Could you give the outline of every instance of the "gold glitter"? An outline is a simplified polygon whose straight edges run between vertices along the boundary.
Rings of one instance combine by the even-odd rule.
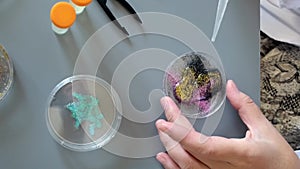
[[[211,93],[215,93],[219,91],[221,89],[222,83],[221,73],[217,70],[212,71],[208,72],[208,75],[210,79],[211,83],[211,90],[210,88],[211,92],[210,90]]]
[[[201,74],[203,73],[199,74],[197,78],[197,82],[199,86],[202,86],[209,83],[210,79],[210,76],[207,74]]]
[[[192,97],[193,96],[193,92],[197,86],[195,83],[196,80],[194,75],[195,73],[192,69],[188,68],[187,68],[183,71],[182,76],[182,80],[177,84],[175,88],[175,92],[177,96],[180,100],[184,102],[188,102]]]

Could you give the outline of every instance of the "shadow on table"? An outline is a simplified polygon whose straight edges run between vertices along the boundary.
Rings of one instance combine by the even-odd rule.
[[[86,168],[90,169],[111,168],[127,168],[129,167],[128,160],[120,157],[115,156],[106,151],[102,149],[97,150],[89,152],[76,152],[66,149],[61,146],[57,144],[58,150],[64,165],[66,169],[81,169]]]
[[[25,90],[22,86],[21,82],[18,75],[15,73],[14,77],[14,81],[12,85],[10,90],[5,98],[1,101],[0,106],[0,125],[1,129],[11,132],[14,132],[13,137],[20,137],[26,134],[26,130],[28,130],[30,125],[33,124],[32,121],[34,118],[31,116],[34,114],[29,114],[24,112],[31,112],[27,110],[30,106],[25,103],[27,103]],[[21,104],[22,109],[18,111],[19,105],[17,104]],[[14,125],[10,124],[13,123],[18,123]],[[9,128],[12,127],[13,125],[13,128]]]
[[[65,54],[63,55],[68,57],[66,59],[70,61],[67,63],[71,64],[69,66],[73,67],[75,65],[77,57],[80,51],[79,45],[76,42],[76,40],[74,36],[73,35],[72,30],[69,30],[66,34],[62,35],[56,35],[58,41],[60,46]]]
[[[78,27],[78,30],[80,30],[80,33],[83,39],[87,40],[89,38],[96,32],[98,28],[96,27],[91,19],[90,15],[89,15],[88,11],[85,10],[82,14],[78,15],[77,18],[75,25],[76,26]]]

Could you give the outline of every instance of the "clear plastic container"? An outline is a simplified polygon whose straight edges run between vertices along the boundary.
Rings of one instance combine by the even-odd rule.
[[[54,139],[62,146],[71,150],[82,152],[94,150],[100,148],[110,141],[116,133],[120,125],[121,119],[121,115],[117,107],[118,101],[115,92],[107,82],[97,77],[85,75],[76,75],[68,78],[59,83],[52,91],[48,99],[46,109],[46,118],[48,130]],[[77,105],[77,110],[83,112],[92,110],[85,119],[81,118],[80,123],[78,123],[78,118],[74,118],[74,112],[70,110],[70,105],[76,108]],[[90,100],[85,98],[93,98],[97,100],[96,107],[91,107]],[[78,95],[84,99],[77,98]],[[81,117],[77,113],[77,117]],[[96,117],[102,117],[100,118],[94,118]]]
[[[70,28],[61,28],[56,26],[56,25],[52,23],[51,26],[52,29],[56,34],[61,35],[66,33],[69,29]]]
[[[2,101],[11,89],[12,88],[14,72],[12,60],[9,57],[3,46],[0,43],[0,101]]]
[[[76,19],[76,15],[74,7],[69,3],[67,2],[58,2],[52,6],[50,13],[50,17],[52,24],[51,22],[51,27],[54,32],[59,35],[65,34],[73,24],[74,23]]]
[[[180,109],[183,115],[192,118],[202,118],[207,117],[215,113],[221,107],[225,100],[226,96],[226,79],[222,64],[218,61],[212,57],[207,54],[198,52],[190,52],[185,54],[184,54],[172,62],[168,67],[165,73],[163,84],[166,95],[172,98]]]
[[[85,9],[87,5],[88,6],[92,1],[93,0],[69,0],[70,4],[73,6],[75,10],[77,15],[81,14]]]

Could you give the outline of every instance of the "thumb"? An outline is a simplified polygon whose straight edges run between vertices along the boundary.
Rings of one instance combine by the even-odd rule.
[[[250,131],[258,133],[254,131],[261,129],[259,128],[263,126],[266,124],[267,120],[259,108],[250,97],[242,92],[239,91],[235,84],[231,79],[227,83],[226,94],[227,92],[227,97],[234,108],[238,111],[239,115],[242,120],[247,126]]]

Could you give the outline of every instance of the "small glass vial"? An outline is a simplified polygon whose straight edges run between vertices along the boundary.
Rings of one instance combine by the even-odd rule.
[[[84,11],[85,7],[89,5],[92,1],[93,0],[69,0],[70,4],[75,8],[76,14],[80,14]]]
[[[58,34],[62,34],[66,33],[71,26],[72,26],[76,19],[76,13],[74,8],[70,3],[66,2],[59,2],[54,5],[53,6],[50,13],[50,18],[52,22],[52,28],[54,32]]]

